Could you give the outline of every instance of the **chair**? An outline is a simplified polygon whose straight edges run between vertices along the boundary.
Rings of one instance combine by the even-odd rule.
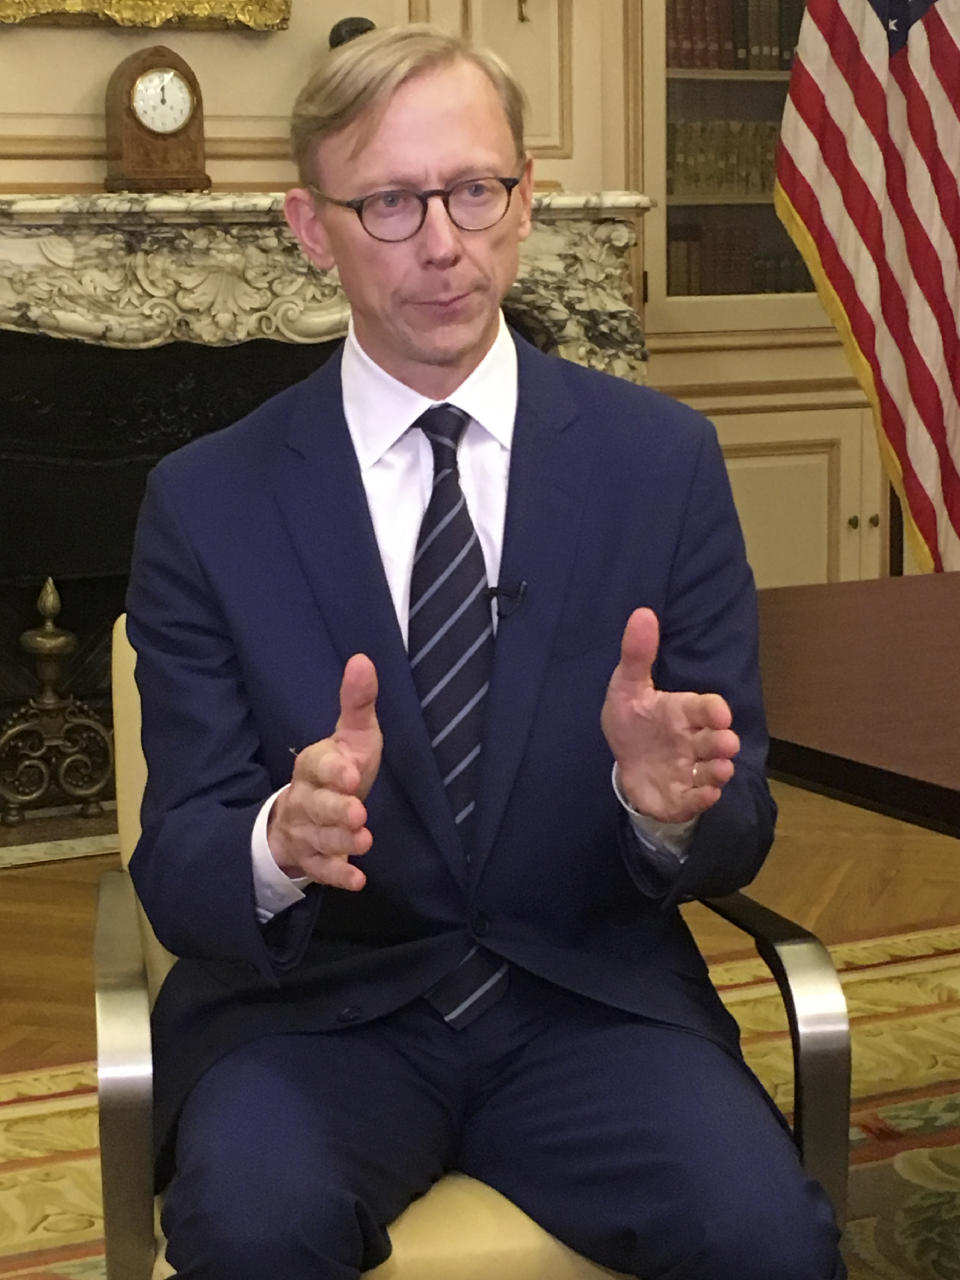
[[[107,1280],[147,1280],[173,1274],[163,1261],[163,1241],[155,1225],[151,1138],[152,1069],[149,1018],[150,1002],[174,959],[158,944],[138,904],[127,869],[105,873],[100,885],[95,938],[96,998],[101,1151]],[[740,894],[707,900],[706,905],[750,935],[777,982],[788,1013],[795,1066],[793,1131],[806,1169],[823,1184],[842,1225],[846,1200],[850,1074],[849,1027],[844,996],[828,952],[814,935]],[[393,1255],[365,1280],[568,1280],[597,1280],[617,1274],[577,1256],[492,1189],[462,1174],[447,1174],[392,1225]],[[134,679],[134,654],[121,616],[114,627],[112,668],[118,823],[122,861],[125,869],[139,834],[139,806],[147,771],[140,746],[140,706]]]

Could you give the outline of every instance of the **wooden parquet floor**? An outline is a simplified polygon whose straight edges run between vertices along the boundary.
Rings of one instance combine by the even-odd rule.
[[[774,784],[781,812],[776,844],[749,893],[815,931],[827,944],[960,922],[960,841],[782,784]],[[92,943],[96,882],[104,871],[118,864],[115,857],[99,857],[40,866],[0,869],[0,1073],[84,1061],[94,1058]],[[696,903],[684,908],[708,959],[749,954],[749,941]]]
[[[92,945],[97,881],[105,871],[119,865],[119,856],[76,859],[44,865],[0,868],[0,1073],[86,1061],[95,1057]],[[23,840],[25,827],[17,828]]]
[[[799,922],[829,944],[960,922],[960,840],[794,787],[776,783],[771,786],[780,810],[775,845],[748,892],[764,904]],[[743,953],[744,936],[701,906],[694,904],[684,909],[707,959]]]

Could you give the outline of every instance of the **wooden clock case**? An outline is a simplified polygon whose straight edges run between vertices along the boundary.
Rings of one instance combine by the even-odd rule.
[[[168,48],[158,45],[131,54],[116,67],[107,85],[105,101],[105,115],[107,150],[107,174],[104,184],[106,190],[139,192],[177,190],[190,191],[208,190],[212,184],[205,170],[202,96],[197,78],[184,59]],[[142,74],[154,68],[172,68],[182,75],[191,88],[195,105],[189,120],[177,132],[162,134],[150,130],[139,121],[132,108],[132,89]]]

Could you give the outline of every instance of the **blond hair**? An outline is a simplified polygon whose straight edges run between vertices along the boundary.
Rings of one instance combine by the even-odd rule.
[[[375,29],[354,38],[334,50],[297,95],[291,123],[291,146],[302,184],[308,185],[315,178],[312,162],[315,145],[364,117],[354,151],[355,155],[375,131],[393,93],[408,80],[427,71],[461,61],[471,62],[487,76],[500,98],[517,151],[518,161],[524,158],[524,92],[506,64],[493,51],[474,48],[464,40],[427,24],[410,24],[405,26]]]

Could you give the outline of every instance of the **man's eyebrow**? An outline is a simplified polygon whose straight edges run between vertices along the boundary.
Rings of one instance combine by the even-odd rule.
[[[474,178],[491,177],[510,174],[512,170],[503,167],[498,163],[465,165],[451,172],[443,185],[443,190],[460,182]],[[392,175],[373,185],[369,185],[364,189],[370,193],[391,190],[402,189],[416,191],[432,189],[411,178]]]

